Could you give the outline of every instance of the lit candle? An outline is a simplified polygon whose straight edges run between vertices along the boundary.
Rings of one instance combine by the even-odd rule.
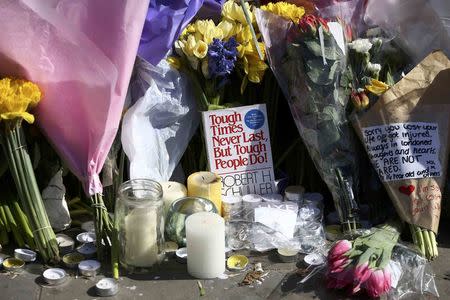
[[[167,182],[161,182],[160,185],[162,186],[163,194],[162,198],[164,203],[164,215],[167,216],[168,211],[172,203],[176,200],[187,196],[187,191],[186,187],[182,184],[177,182],[169,181]]]
[[[200,197],[205,198],[212,201],[215,205],[220,215],[222,210],[221,197],[221,189],[222,185],[220,176],[214,173],[210,172],[203,171],[194,173],[189,176],[187,181],[188,191],[188,196],[195,197]]]
[[[189,216],[186,220],[186,226],[187,260],[187,268],[190,275],[199,279],[213,278],[217,277],[224,273],[225,269],[225,228],[224,219],[215,213],[207,212],[200,212]]]
[[[134,208],[124,219],[124,236],[126,240],[124,258],[125,263],[131,266],[140,267],[149,267],[158,262],[157,225],[157,216],[156,209],[144,207],[145,208]]]

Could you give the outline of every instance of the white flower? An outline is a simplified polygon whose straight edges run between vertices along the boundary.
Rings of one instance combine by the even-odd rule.
[[[371,49],[372,45],[372,43],[368,40],[370,39],[358,39],[348,44],[349,48],[354,50],[359,53],[366,53]]]
[[[381,71],[381,65],[379,64],[372,64],[370,61],[367,65],[367,67],[368,71],[373,73],[377,73]]]

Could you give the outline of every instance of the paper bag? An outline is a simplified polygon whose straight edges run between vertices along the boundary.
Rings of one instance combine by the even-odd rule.
[[[379,98],[375,104],[366,112],[360,115],[354,115],[352,120],[357,133],[364,145],[371,161],[390,196],[400,217],[405,221],[433,231],[437,233],[440,215],[442,193],[446,176],[447,163],[449,155],[450,99],[450,60],[440,51],[432,53],[428,56],[401,80]]]

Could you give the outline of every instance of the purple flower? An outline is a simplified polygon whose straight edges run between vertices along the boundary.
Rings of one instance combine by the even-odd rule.
[[[234,69],[237,58],[238,53],[237,48],[238,43],[236,41],[234,37],[231,37],[227,42],[214,38],[212,43],[208,46],[208,67],[209,75],[213,78],[219,79],[221,83],[219,85],[225,84],[228,75],[231,74]]]

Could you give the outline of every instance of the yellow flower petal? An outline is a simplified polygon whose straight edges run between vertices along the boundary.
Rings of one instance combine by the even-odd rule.
[[[41,92],[38,86],[31,82],[19,79],[3,78],[5,79],[0,80],[0,119],[5,120],[18,118],[22,118],[30,123],[34,123],[34,118],[27,110],[38,104],[42,96]]]
[[[5,120],[12,120],[18,118],[22,118],[27,122],[30,124],[34,123],[35,118],[34,117],[33,115],[27,112],[10,112],[8,113],[4,113],[0,114],[0,119]]]
[[[378,96],[382,95],[384,93],[390,88],[389,85],[385,84],[385,83],[375,79],[371,79],[370,84],[365,86],[366,90]]]
[[[267,11],[280,16],[284,18],[285,19],[293,21],[294,23],[298,23],[305,13],[305,11],[304,7],[289,3],[283,2],[278,2],[276,3],[269,3],[266,5],[261,6],[260,9]]]
[[[193,53],[196,46],[196,40],[194,36],[193,35],[189,35],[183,48],[182,49],[186,56],[190,57],[195,55]]]
[[[228,39],[236,34],[235,32],[236,24],[237,23],[226,20],[222,20],[217,26],[217,28],[221,30],[224,39]]]
[[[199,41],[196,45],[196,46],[193,51],[194,56],[195,56],[200,59],[202,59],[205,57],[206,57],[208,50],[208,45],[203,41]]]
[[[252,38],[251,30],[249,26],[245,25],[243,25],[241,30],[238,33],[237,31],[236,39],[239,44],[241,44],[245,45],[251,42],[252,43],[253,43]]]
[[[247,24],[247,23],[244,12],[241,6],[236,3],[232,0],[229,0],[223,5],[222,10],[222,16],[226,19],[230,21],[235,21],[239,22],[243,24]],[[245,5],[249,12],[251,12],[250,6],[246,1]],[[252,23],[254,22],[254,18],[253,13],[250,13],[250,18]]]

